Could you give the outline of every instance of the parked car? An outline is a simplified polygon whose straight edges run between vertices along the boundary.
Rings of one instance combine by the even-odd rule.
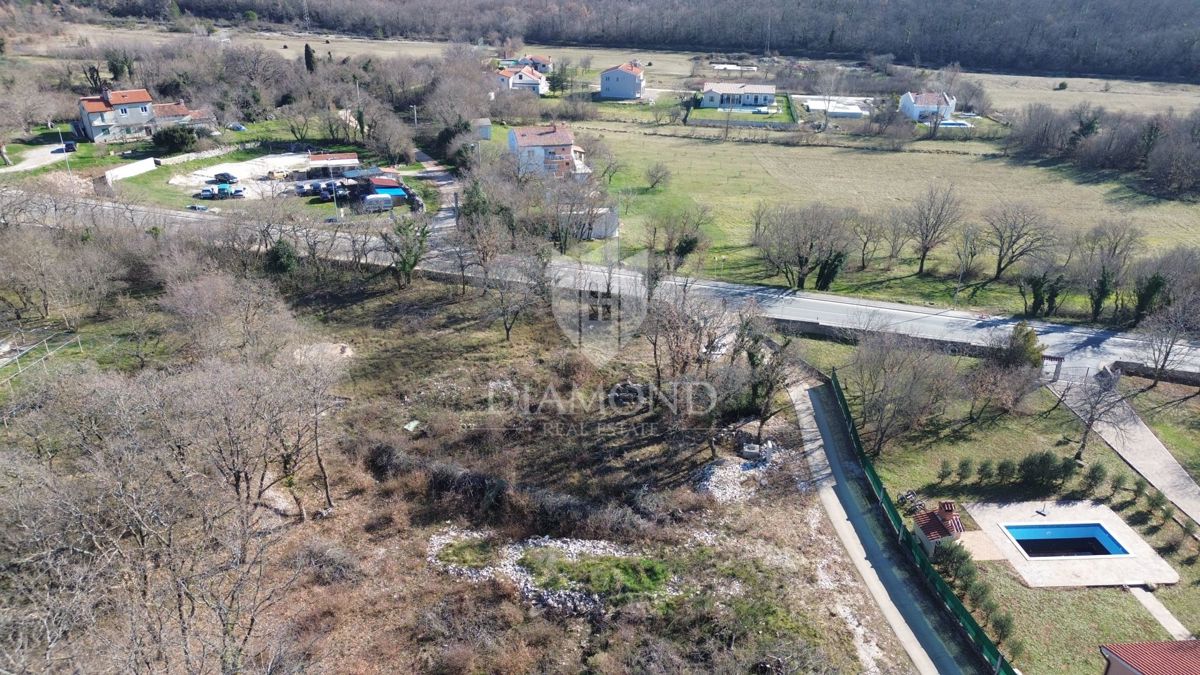
[[[64,152],[68,153],[77,151],[77,143],[74,141],[65,141],[63,148]]]
[[[267,172],[266,177],[269,180],[286,180],[289,176],[289,172],[282,170],[271,170]]]
[[[218,185],[216,194],[218,199],[224,199],[232,197],[232,191],[231,186],[227,183],[222,183]]]
[[[209,208],[207,205],[199,204],[190,204],[187,208],[192,211],[205,212],[209,210]]]
[[[227,125],[227,129],[238,132],[246,131],[246,127],[240,123],[231,123]]]
[[[235,176],[227,172],[222,172],[215,175],[214,178],[218,183],[227,184],[235,184],[239,182],[239,179]]]
[[[245,189],[242,187],[237,187],[232,189],[232,198],[245,198]]]
[[[331,201],[335,199],[344,200],[349,198],[349,191],[343,187],[338,186],[332,188],[326,187],[321,189],[320,195],[321,201]]]
[[[205,187],[200,190],[199,197],[201,199],[214,199],[216,196],[216,189],[209,187]]]

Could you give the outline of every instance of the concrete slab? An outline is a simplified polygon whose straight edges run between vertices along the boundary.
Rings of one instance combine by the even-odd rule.
[[[963,532],[958,542],[970,553],[972,558],[977,561],[987,561],[1004,560],[1005,556],[986,533],[978,530]]]
[[[1151,593],[1145,588],[1130,588],[1130,593],[1143,605],[1168,632],[1176,640],[1189,640],[1193,637],[1190,631]]]
[[[1030,587],[1133,586],[1179,583],[1179,575],[1150,545],[1107,506],[1086,501],[1062,502],[973,503],[963,505],[994,545],[1013,566]],[[1130,554],[1121,556],[1097,556],[1053,558],[1028,558],[1002,527],[1007,524],[1025,524],[1029,523],[1101,523]],[[1045,516],[1037,513],[1044,509]]]

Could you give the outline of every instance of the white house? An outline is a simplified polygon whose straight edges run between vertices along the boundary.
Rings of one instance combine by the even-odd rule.
[[[550,92],[549,82],[545,76],[529,66],[523,66],[519,68],[508,68],[499,70],[497,74],[498,83],[502,89],[528,90],[540,95],[546,95]]]
[[[542,74],[548,74],[553,71],[553,61],[549,56],[543,55],[526,55],[517,60],[517,65],[522,66],[528,66]]]
[[[899,108],[902,114],[914,121],[923,121],[936,114],[943,120],[950,118],[955,111],[956,99],[945,92],[925,92],[921,93],[907,92],[901,97]]]
[[[645,85],[644,69],[636,62],[630,62],[611,67],[601,73],[600,92],[601,98],[612,99],[639,99],[643,96]]]
[[[700,107],[705,108],[730,108],[745,107],[754,108],[775,105],[776,87],[772,85],[768,85],[728,82],[708,82],[703,85]]]
[[[546,126],[515,127],[509,130],[509,149],[517,157],[519,173],[523,175],[533,174],[552,175],[567,177],[585,178],[592,171],[584,162],[584,151],[576,145],[573,133],[568,126],[559,123]]]
[[[88,96],[79,98],[79,129],[87,138],[96,143],[133,141],[151,137],[156,129],[152,97],[146,89],[116,90],[105,90],[98,96]]]

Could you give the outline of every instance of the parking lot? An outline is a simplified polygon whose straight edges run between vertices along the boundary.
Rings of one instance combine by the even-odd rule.
[[[267,178],[268,173],[272,171],[289,172],[306,167],[308,155],[304,153],[286,153],[269,155],[245,161],[221,163],[188,173],[175,176],[168,180],[169,184],[188,189],[195,193],[206,187],[212,187],[216,185],[215,175],[228,172],[239,179],[237,186],[244,188],[244,196],[248,199],[261,199],[287,193],[291,190],[291,183],[288,179],[272,180]]]

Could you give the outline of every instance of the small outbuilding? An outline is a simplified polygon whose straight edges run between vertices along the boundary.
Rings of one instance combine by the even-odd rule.
[[[962,535],[964,528],[953,501],[941,501],[936,510],[925,511],[914,515],[915,533],[924,546],[926,553],[932,556],[935,548],[943,543],[957,541]]]
[[[472,120],[471,125],[472,131],[477,139],[482,140],[490,140],[492,137],[492,123],[490,118],[479,118]]]

